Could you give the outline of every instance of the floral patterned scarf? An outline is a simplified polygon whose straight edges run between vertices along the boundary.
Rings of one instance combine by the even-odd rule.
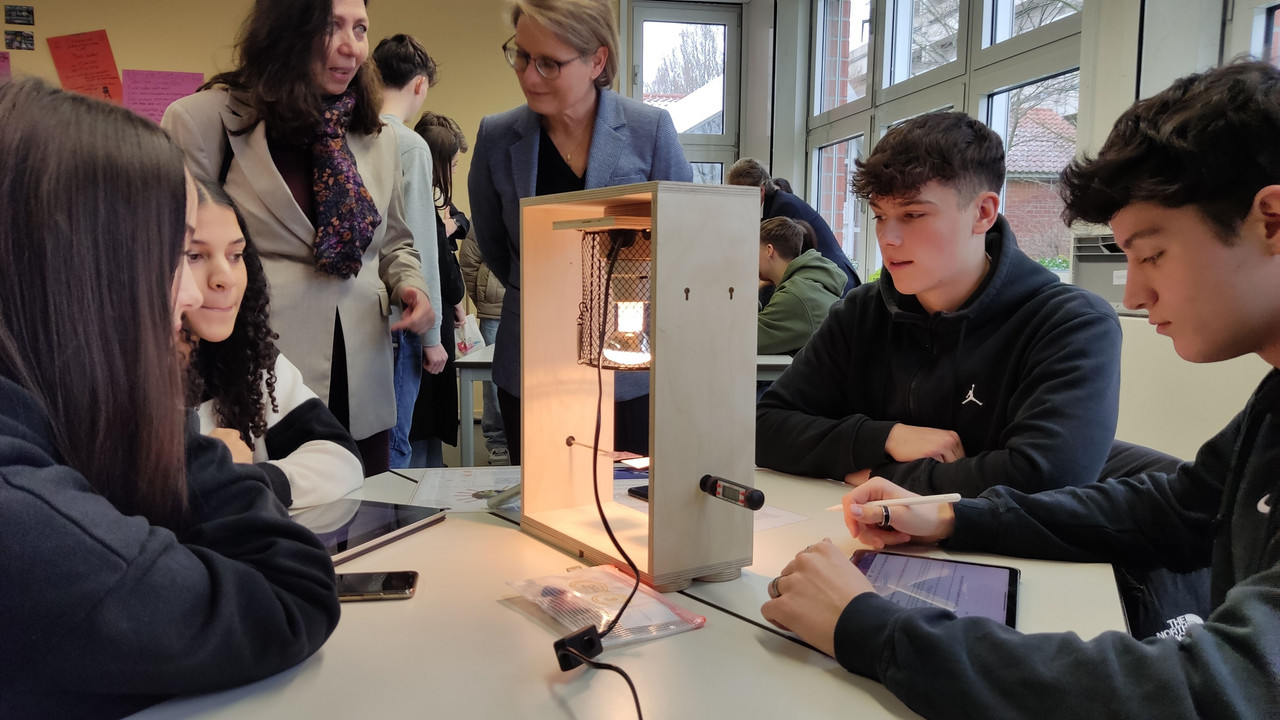
[[[318,271],[343,279],[350,278],[360,271],[364,251],[368,248],[382,219],[357,169],[355,159],[347,144],[346,135],[355,101],[354,93],[350,91],[326,100],[322,124],[312,144],[314,205],[317,230],[314,246],[315,265]]]

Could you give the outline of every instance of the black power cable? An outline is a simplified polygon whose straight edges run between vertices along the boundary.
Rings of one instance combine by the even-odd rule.
[[[618,673],[625,680],[629,687],[631,692],[637,713],[638,720],[643,720],[643,717],[636,688],[632,680],[626,672],[621,668],[615,665],[596,661],[584,655],[576,649],[568,648],[561,652],[574,656],[581,662],[595,669],[608,670]]]
[[[596,363],[597,377],[597,404],[592,449],[592,488],[597,511],[607,535],[615,548],[627,563],[633,574],[634,584],[627,597],[603,631],[598,631],[594,625],[588,625],[557,640],[553,646],[562,671],[585,663],[594,668],[614,671],[622,675],[630,688],[639,718],[643,718],[636,688],[627,673],[617,666],[591,660],[603,650],[601,639],[613,630],[638,591],[640,580],[640,573],[637,565],[622,546],[611,527],[601,503],[598,480],[598,464],[599,445],[602,425],[603,385],[603,364],[608,314],[608,302],[616,262],[624,244],[623,239],[609,235],[610,245],[607,257],[608,262],[603,292],[603,306]]]

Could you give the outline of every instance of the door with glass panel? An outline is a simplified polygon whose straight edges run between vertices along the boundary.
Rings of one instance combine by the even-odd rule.
[[[670,113],[686,156],[693,165],[695,182],[721,183],[728,168],[737,157],[740,56],[740,9],[738,5],[718,6],[665,2],[657,3],[635,2],[632,7],[632,55],[631,80],[632,96],[644,103],[665,109]]]

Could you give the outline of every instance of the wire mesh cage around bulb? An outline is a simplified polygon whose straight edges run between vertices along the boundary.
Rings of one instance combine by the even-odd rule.
[[[582,302],[579,309],[579,363],[618,370],[646,367],[650,356],[650,268],[651,234],[649,230],[610,229],[582,232]],[[612,274],[608,270],[612,261]]]

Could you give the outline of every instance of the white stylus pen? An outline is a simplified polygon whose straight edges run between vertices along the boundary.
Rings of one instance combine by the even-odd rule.
[[[861,504],[865,507],[891,507],[946,503],[954,503],[963,499],[959,493],[944,494],[875,500]]]

